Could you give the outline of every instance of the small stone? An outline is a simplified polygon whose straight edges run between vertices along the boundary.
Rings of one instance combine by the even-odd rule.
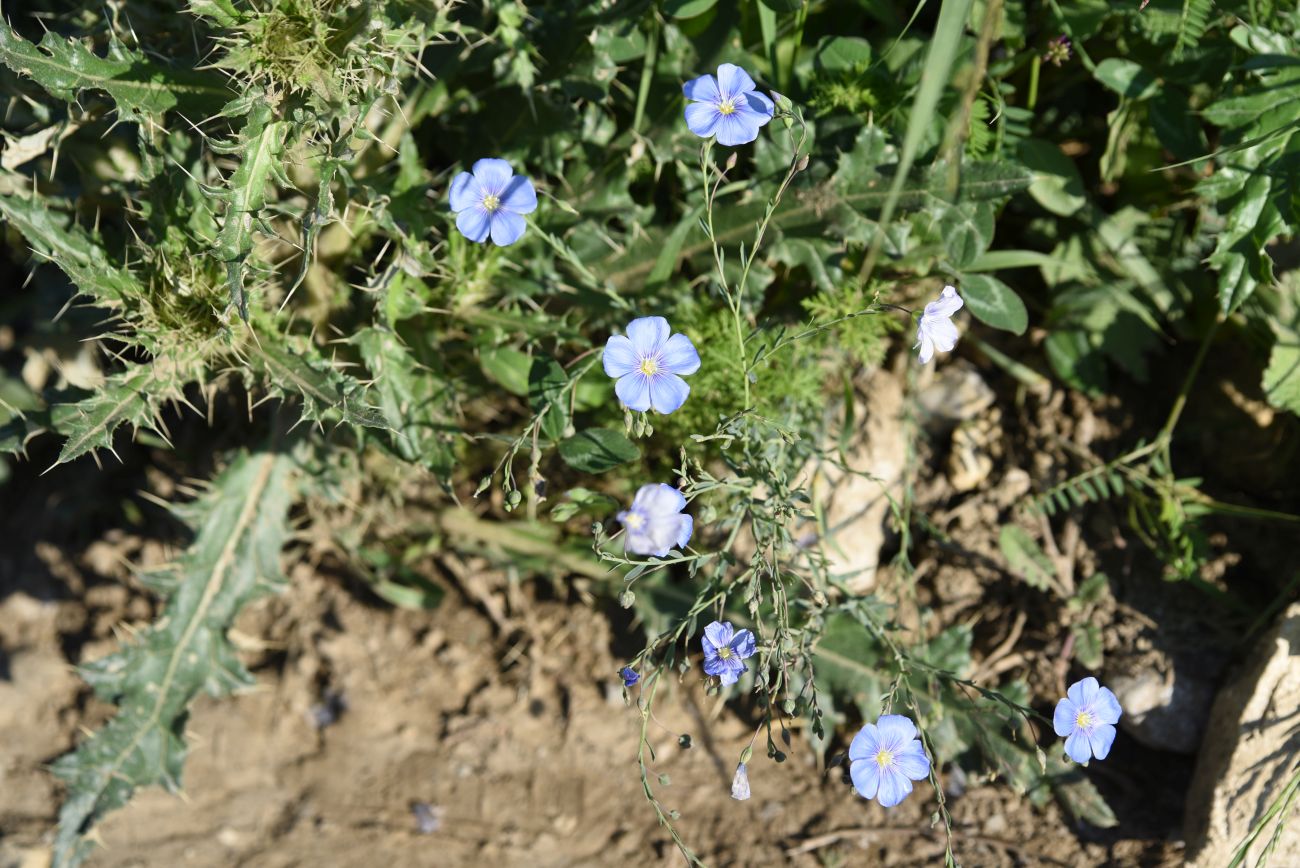
[[[917,397],[919,405],[934,427],[946,428],[975,418],[993,405],[996,396],[991,388],[987,385],[973,366],[963,360],[959,360],[945,366],[929,385],[922,389]]]
[[[1113,676],[1108,683],[1124,711],[1119,727],[1143,744],[1154,749],[1182,753],[1194,753],[1199,746],[1214,695],[1212,683],[1193,674],[1191,664],[1165,658],[1161,665],[1148,666],[1125,675]]]

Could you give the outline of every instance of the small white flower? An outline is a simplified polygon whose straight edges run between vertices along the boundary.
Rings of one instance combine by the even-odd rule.
[[[920,348],[919,361],[923,364],[930,362],[936,349],[945,352],[953,351],[958,338],[958,330],[950,319],[963,305],[963,301],[953,286],[946,286],[938,299],[926,305],[918,325],[917,338],[918,342],[916,346]]]
[[[751,792],[745,763],[740,763],[737,767],[733,779],[731,789],[731,797],[736,800],[748,800],[751,796]]]

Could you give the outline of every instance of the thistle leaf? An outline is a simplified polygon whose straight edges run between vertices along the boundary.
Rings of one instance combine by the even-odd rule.
[[[251,684],[253,679],[239,661],[224,634],[237,613],[248,601],[278,588],[281,582],[279,556],[289,534],[288,509],[294,497],[289,456],[277,453],[240,454],[212,483],[209,492],[183,513],[195,531],[194,541],[177,567],[174,589],[163,616],[131,645],[82,669],[99,696],[120,706],[118,713],[105,727],[53,764],[53,772],[68,785],[68,796],[61,809],[53,865],[70,868],[83,862],[93,845],[85,836],[105,814],[125,804],[137,787],[155,784],[177,791],[185,755],[184,730],[190,702],[202,690],[217,696]]]
[[[273,110],[269,103],[259,100],[252,104],[238,144],[228,149],[243,154],[239,166],[229,179],[227,189],[221,194],[227,203],[223,225],[215,250],[216,258],[227,265],[227,279],[231,305],[237,309],[242,319],[247,322],[247,304],[244,292],[244,267],[253,247],[252,232],[256,216],[266,204],[266,186],[272,178],[285,187],[292,186],[284,174],[283,165],[285,142],[290,126],[287,122],[275,120]]]
[[[144,288],[131,272],[113,264],[101,246],[83,229],[72,225],[70,216],[56,207],[56,200],[11,194],[0,196],[0,214],[25,237],[36,255],[55,264],[66,273],[81,292],[98,304],[108,307],[119,307],[127,300],[145,295]]]
[[[137,120],[160,117],[164,112],[180,106],[198,111],[222,105],[232,94],[220,76],[200,71],[171,69],[153,62],[142,53],[128,50],[116,38],[110,39],[107,56],[101,58],[82,42],[64,39],[47,31],[39,46],[27,41],[6,25],[0,25],[0,62],[14,71],[33,80],[56,98],[73,103],[84,90],[100,90],[109,94],[121,115]]]
[[[254,351],[255,360],[267,376],[273,392],[302,398],[303,418],[319,423],[329,421],[330,412],[337,412],[343,421],[355,426],[392,430],[381,411],[366,404],[362,397],[366,390],[361,382],[343,373],[312,350],[303,355],[264,339]]]

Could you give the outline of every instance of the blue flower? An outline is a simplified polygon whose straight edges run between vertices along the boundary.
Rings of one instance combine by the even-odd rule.
[[[749,143],[756,139],[760,128],[772,119],[775,107],[771,99],[757,92],[755,83],[746,71],[730,63],[724,63],[717,69],[717,77],[705,74],[682,85],[684,93],[689,102],[685,110],[685,118],[690,131],[703,138],[716,135],[718,143],[725,146],[735,146]]]
[[[631,687],[638,683],[640,679],[639,673],[630,667],[623,667],[619,673],[623,681],[625,687]]]
[[[929,775],[930,763],[911,720],[901,715],[882,715],[875,724],[866,724],[853,739],[849,749],[850,775],[857,792],[866,799],[876,798],[881,806],[888,808],[901,803],[912,790],[911,781],[923,780]]]
[[[747,772],[747,765],[743,762],[738,764],[734,773],[731,788],[731,797],[736,800],[748,800],[751,796],[751,790]]]
[[[703,669],[707,675],[719,677],[722,685],[736,684],[741,674],[748,669],[742,661],[755,653],[756,641],[751,631],[744,629],[737,632],[730,622],[719,622],[715,621],[705,627],[702,642],[705,658]]]
[[[693,518],[681,512],[686,505],[686,499],[678,490],[667,484],[645,484],[638,491],[629,510],[618,513],[617,518],[626,528],[625,550],[629,553],[665,557],[673,547],[683,547],[689,542],[693,529]]]
[[[1115,695],[1107,688],[1100,686],[1096,678],[1089,676],[1069,686],[1067,696],[1058,702],[1053,717],[1053,726],[1057,735],[1066,738],[1065,751],[1076,763],[1086,763],[1093,757],[1101,761],[1108,755],[1116,735],[1115,725],[1123,712]]]
[[[670,334],[670,325],[663,316],[637,318],[628,324],[626,336],[616,335],[609,338],[602,358],[606,375],[617,379],[615,391],[621,402],[630,409],[638,411],[654,410],[663,414],[672,413],[683,404],[691,389],[679,375],[693,374],[700,368],[700,357],[689,338],[682,334]]]
[[[449,193],[450,208],[457,216],[456,225],[461,234],[472,241],[482,243],[490,236],[493,242],[501,247],[511,245],[521,237],[526,227],[526,222],[521,215],[532,213],[537,207],[536,192],[528,178],[514,175],[510,164],[500,159],[481,159],[474,163],[472,173],[461,172],[453,179]]]

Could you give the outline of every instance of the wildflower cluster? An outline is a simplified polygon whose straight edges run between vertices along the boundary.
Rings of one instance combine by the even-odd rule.
[[[647,414],[672,415],[686,403],[692,390],[684,378],[697,373],[704,362],[692,339],[674,331],[665,316],[645,315],[630,320],[622,333],[608,337],[600,357],[605,374],[614,381],[614,392],[627,413],[629,431],[648,432]],[[761,129],[779,115],[789,123],[790,101],[779,94],[763,95],[745,69],[724,62],[715,75],[703,75],[684,84],[686,126],[706,142],[702,155],[709,194],[705,225],[716,248],[711,228],[715,192],[736,160],[729,158],[722,173],[710,168],[706,158],[711,145],[738,146],[755,141]],[[912,792],[914,782],[933,777],[932,761],[915,722],[902,714],[886,713],[859,729],[848,750],[849,773],[856,792],[888,809],[899,804]],[[459,232],[470,241],[509,246],[525,232],[524,215],[536,210],[537,198],[531,182],[501,160],[485,158],[453,180],[449,199]],[[634,566],[631,577],[669,557],[691,564],[692,574],[707,554],[683,554],[696,531],[695,519],[686,512],[690,493],[663,482],[641,484],[628,508],[617,513],[625,555],[652,558],[651,562],[624,561]],[[1090,677],[1074,685],[1057,707],[1053,722],[1056,733],[1066,739],[1065,752],[1078,763],[1106,757],[1111,747],[1120,710],[1114,696]],[[753,631],[716,619],[702,630],[703,673],[721,688],[735,685],[751,670],[746,662],[760,652],[773,653],[776,647],[761,646]],[[930,363],[937,352],[952,352],[960,336],[953,318],[965,305],[955,286],[948,285],[917,317],[916,347],[920,364]],[[741,315],[744,284],[756,251],[751,248],[738,285],[731,287],[718,256],[719,281],[730,306],[742,359],[747,354]],[[625,690],[641,685],[652,693],[662,672],[645,652],[617,673]],[[732,779],[731,796],[741,801],[751,795],[748,767],[750,749],[746,749]],[[797,150],[788,180],[807,163]],[[736,429],[724,423],[719,436],[734,438]],[[746,397],[753,374],[746,368],[743,381]],[[645,682],[637,666],[654,666]],[[887,306],[872,306],[859,314],[875,313]],[[764,684],[769,676],[760,669],[755,678]],[[725,594],[708,599],[725,605]],[[737,419],[743,419],[747,408],[739,406]]]

